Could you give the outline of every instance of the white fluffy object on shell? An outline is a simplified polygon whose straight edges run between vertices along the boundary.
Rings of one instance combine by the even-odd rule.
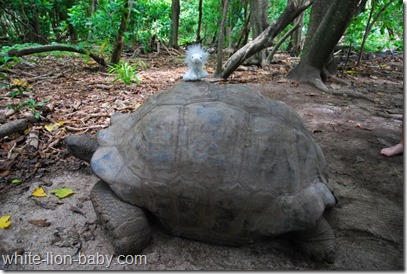
[[[184,82],[185,81],[198,81],[208,76],[208,73],[202,68],[207,60],[208,54],[199,44],[197,44],[188,47],[186,56],[185,61],[187,64],[189,69],[183,77]]]

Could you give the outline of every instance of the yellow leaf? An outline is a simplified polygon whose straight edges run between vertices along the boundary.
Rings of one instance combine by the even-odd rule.
[[[61,121],[60,122],[52,124],[47,124],[43,127],[48,131],[51,132],[57,129],[63,125],[65,124],[63,123],[65,122]]]
[[[107,40],[105,40],[102,44],[100,48],[100,51],[101,53],[104,52],[105,49],[108,44],[109,41]]]
[[[64,198],[65,198],[75,193],[72,189],[68,188],[59,188],[61,189],[56,189],[51,191],[51,193],[52,193],[57,196],[57,197],[61,199]]]
[[[26,81],[18,79],[13,79],[12,82],[12,84],[16,86],[20,86],[25,87],[32,88],[32,85],[31,85]]]
[[[47,197],[47,195],[42,187],[38,187],[40,188],[35,188],[32,193],[33,196],[36,197]]]
[[[0,217],[0,228],[3,229],[7,229],[11,224],[10,220],[11,216],[9,215],[5,215]]]

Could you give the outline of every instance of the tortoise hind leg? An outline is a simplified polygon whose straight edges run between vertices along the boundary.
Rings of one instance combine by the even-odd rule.
[[[321,217],[316,226],[310,229],[303,231],[293,232],[295,243],[299,248],[302,252],[311,257],[317,261],[324,261],[329,263],[333,263],[335,259],[335,251],[336,243],[334,233],[326,219],[323,217]]]
[[[124,202],[119,199],[112,191],[106,182],[100,180],[93,188],[91,192],[91,199],[99,221],[106,231],[112,242],[116,255],[121,255],[136,254],[146,246],[151,237],[151,233],[147,218],[143,210],[142,209]]]

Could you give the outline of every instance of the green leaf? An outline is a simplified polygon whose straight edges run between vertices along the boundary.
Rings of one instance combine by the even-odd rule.
[[[37,120],[41,120],[41,116],[37,111],[33,111],[34,115],[34,116],[36,119]]]
[[[59,188],[61,189],[56,189],[51,191],[51,193],[55,195],[56,196],[61,199],[64,198],[68,197],[75,193],[72,189],[68,188]]]
[[[21,180],[17,178],[13,179],[11,182],[11,184],[16,185],[20,184],[21,182],[22,184],[22,180]]]

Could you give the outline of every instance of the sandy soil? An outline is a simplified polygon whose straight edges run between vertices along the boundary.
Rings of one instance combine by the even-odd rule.
[[[0,269],[13,270],[88,270],[101,269],[124,270],[348,270],[404,270],[404,199],[403,156],[385,157],[380,154],[380,149],[398,142],[402,131],[403,96],[402,63],[385,60],[386,68],[381,67],[376,62],[369,63],[372,67],[346,79],[352,83],[349,87],[336,83],[328,87],[337,92],[358,92],[367,96],[372,100],[323,93],[308,86],[291,83],[273,73],[279,69],[275,65],[269,70],[239,71],[229,83],[250,82],[250,86],[267,97],[285,102],[298,111],[315,139],[324,151],[329,166],[330,180],[339,204],[325,214],[337,237],[337,256],[334,264],[316,263],[303,256],[283,237],[238,248],[211,245],[167,235],[157,224],[152,224],[153,236],[151,243],[136,257],[128,257],[121,261],[116,257],[108,264],[113,252],[112,247],[97,221],[89,196],[90,189],[97,180],[88,165],[74,159],[65,152],[61,141],[57,160],[46,166],[22,184],[13,187],[6,180],[0,181],[0,215],[13,215],[10,229],[0,230],[0,255],[20,255],[18,264],[2,262],[0,257]],[[58,94],[65,94],[64,101],[88,100],[94,103],[95,96],[105,94],[94,88],[82,93],[79,87],[80,99],[67,93],[72,91],[65,83],[76,79],[84,86],[86,81],[90,85],[95,77],[104,77],[107,84],[112,79],[94,69],[82,68],[80,62],[60,62],[58,66],[79,73],[74,77],[65,79],[55,78],[39,85],[46,90],[59,88]],[[151,66],[142,75],[147,86],[149,77],[162,78],[163,84],[157,84],[151,93],[158,92],[174,84],[184,71],[177,67],[164,71]],[[43,198],[32,198],[31,191],[41,185],[47,193],[56,188],[69,187],[77,192],[62,201],[53,195]],[[47,61],[39,61],[37,67],[38,75],[47,70]],[[50,224],[33,224],[28,221],[44,219]],[[149,94],[131,93],[133,100]],[[27,69],[23,63],[18,69]],[[246,81],[239,80],[243,74]],[[246,79],[254,76],[253,81]],[[109,122],[107,117],[103,123]],[[140,89],[141,85],[133,88]]]

